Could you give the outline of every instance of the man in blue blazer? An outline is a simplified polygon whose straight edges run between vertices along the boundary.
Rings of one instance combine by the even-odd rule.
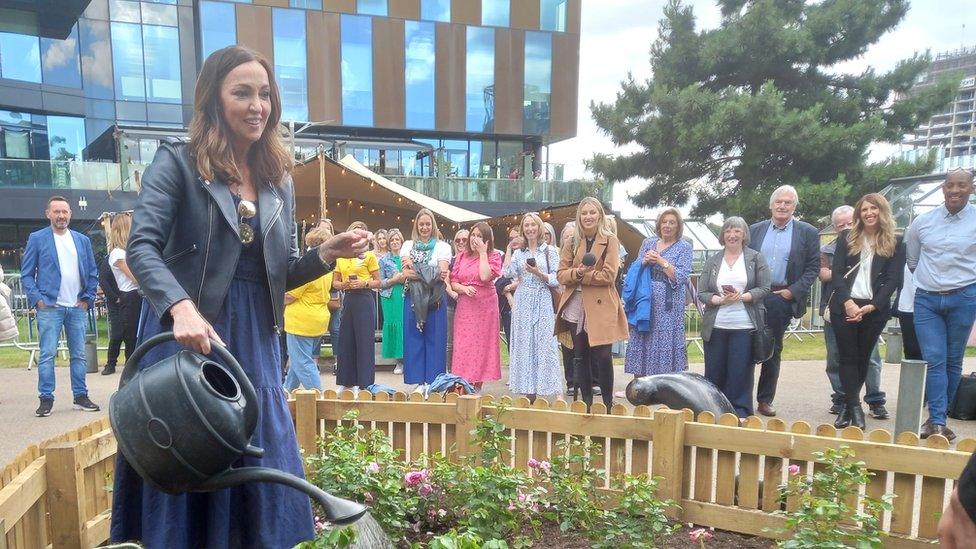
[[[89,400],[85,377],[86,373],[85,335],[88,322],[88,310],[94,302],[98,281],[98,274],[90,239],[86,236],[68,228],[71,218],[70,205],[64,197],[54,196],[49,199],[45,213],[50,223],[50,227],[35,231],[29,236],[22,261],[21,281],[31,307],[36,309],[39,337],[40,357],[38,367],[38,387],[40,404],[35,413],[39,418],[49,416],[53,407],[55,384],[54,360],[61,331],[65,331],[70,357],[70,375],[75,409],[95,412],[101,409]]]
[[[773,356],[762,364],[757,390],[757,412],[767,416],[775,416],[776,412],[772,405],[778,380],[785,331],[792,318],[800,318],[805,314],[808,293],[819,272],[819,234],[814,226],[793,218],[798,201],[796,189],[788,184],[775,189],[770,198],[771,219],[750,225],[750,247],[762,253],[769,266],[772,292],[764,299],[767,326],[772,330],[775,342]]]

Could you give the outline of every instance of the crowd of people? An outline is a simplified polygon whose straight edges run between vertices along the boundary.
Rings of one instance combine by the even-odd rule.
[[[818,230],[794,216],[800,198],[792,186],[778,187],[769,198],[770,218],[751,224],[733,215],[722,222],[720,251],[706,260],[696,284],[692,284],[692,247],[684,237],[682,216],[675,208],[663,211],[624,277],[624,255],[614,221],[597,198],[584,198],[560,235],[536,213],[526,213],[509,233],[505,251],[496,249],[492,226],[482,222],[456,232],[452,244],[442,239],[434,212],[422,208],[414,217],[409,241],[395,228],[370,233],[360,220],[338,235],[327,220],[305,235],[306,252],[298,250],[289,158],[277,130],[282,106],[270,63],[252,50],[232,45],[211,54],[203,64],[196,89],[189,141],[164,142],[144,176],[137,209],[111,220],[108,257],[100,274],[88,237],[69,229],[71,207],[63,197],[51,197],[46,212],[51,226],[30,235],[22,263],[22,285],[37,316],[40,344],[38,417],[50,415],[54,400],[54,356],[62,329],[68,338],[73,405],[97,412],[85,385],[84,334],[100,278],[113,321],[107,375],[115,371],[122,344],[128,357],[137,341],[171,330],[176,341],[152,349],[137,367],[142,369],[183,346],[208,355],[214,342],[226,346],[240,361],[256,390],[260,421],[250,443],[265,448],[264,456],[243,456],[242,466],[267,466],[302,476],[302,467],[285,393],[298,387],[322,389],[317,360],[323,335],[329,331],[335,352],[337,386],[354,390],[375,387],[375,332],[382,329],[381,356],[394,361],[404,383],[421,392],[447,371],[478,388],[502,377],[500,330],[509,349],[509,390],[531,398],[578,391],[588,406],[599,395],[609,410],[615,396],[612,344],[628,340],[623,370],[637,377],[687,370],[685,308],[690,300],[701,308],[706,377],[724,393],[742,419],[756,412],[773,417],[785,333],[792,319],[804,317],[810,288],[818,277],[824,284],[823,312],[835,426],[867,427],[861,392],[873,418],[888,417],[879,377],[878,337],[893,314],[902,321],[906,354],[928,362],[925,394],[929,415],[920,436],[955,436],[946,426],[946,411],[959,384],[966,341],[976,317],[976,212],[972,170],[950,171],[943,185],[945,204],[915,219],[903,236],[898,235],[889,202],[881,194],[866,194],[853,206],[839,206],[830,218],[837,240],[821,248]],[[315,536],[309,498],[279,485],[260,484],[207,493],[167,494],[144,482],[120,454],[114,476],[111,539],[171,547],[219,546],[231,539],[248,546],[286,547]],[[955,514],[973,516],[972,465],[964,487],[952,494]],[[972,528],[963,517],[955,527]]]

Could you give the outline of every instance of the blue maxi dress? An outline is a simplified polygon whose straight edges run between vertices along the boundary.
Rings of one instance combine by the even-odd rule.
[[[112,542],[139,540],[149,549],[164,548],[290,548],[315,536],[309,496],[280,484],[252,483],[214,492],[171,495],[160,492],[145,483],[119,453],[116,463],[113,498],[111,537]],[[264,458],[243,457],[234,466],[264,466],[278,469],[305,478],[293,422],[281,383],[282,369],[278,337],[273,330],[273,312],[256,216],[248,221],[255,228],[256,240],[243,248],[234,276],[220,313],[212,324],[217,333],[240,363],[256,390],[260,420],[250,443],[265,449]],[[172,327],[162,325],[151,307],[144,301],[140,321],[140,342]],[[176,353],[180,346],[174,342],[157,346],[147,354],[139,368],[144,368]],[[211,355],[211,359],[220,362],[218,357]]]

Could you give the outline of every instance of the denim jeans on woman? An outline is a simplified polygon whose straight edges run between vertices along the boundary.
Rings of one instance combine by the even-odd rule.
[[[914,322],[916,334],[924,360],[928,363],[926,379],[925,395],[929,411],[929,420],[932,424],[945,425],[947,409],[954,397],[960,381],[966,344],[976,316],[976,284],[972,284],[948,295],[917,289],[914,304]]]
[[[289,369],[284,382],[284,389],[289,392],[301,386],[307,389],[323,390],[316,359],[315,349],[317,342],[321,341],[321,336],[306,337],[288,333],[286,335],[289,359]]]
[[[85,349],[85,336],[88,324],[87,309],[76,307],[48,306],[37,310],[37,321],[39,334],[38,391],[41,400],[53,400],[56,381],[54,362],[62,327],[66,335],[70,358],[70,380],[74,397],[87,396],[88,392],[85,379],[87,367]]]
[[[733,330],[718,328],[713,328],[709,340],[704,342],[705,377],[714,384],[729,400],[733,406],[738,417],[745,418],[753,414],[753,403],[752,396],[755,366],[752,360],[752,330],[748,329]]]

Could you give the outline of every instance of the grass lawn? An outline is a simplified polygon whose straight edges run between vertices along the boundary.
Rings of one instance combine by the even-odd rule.
[[[825,360],[826,354],[822,334],[803,334],[800,342],[794,337],[788,337],[784,343],[783,360]],[[0,347],[0,368],[26,368],[29,353],[9,346]],[[98,321],[98,347],[103,348],[108,346],[108,332],[107,321],[103,318]],[[703,362],[703,355],[694,343],[688,345],[689,362],[694,363]],[[508,351],[506,345],[502,341],[501,346],[501,359],[503,364],[508,364]],[[21,339],[24,341],[27,328],[25,319],[20,319],[19,325],[21,332]],[[107,351],[99,350],[99,364],[103,366],[107,359]],[[967,348],[966,357],[976,357],[976,348]],[[322,357],[328,357],[332,356],[331,349],[323,346]],[[58,366],[67,366],[67,360],[57,360]],[[614,359],[615,364],[623,365],[623,357]],[[33,340],[36,340],[36,329]],[[885,351],[882,345],[882,356]]]

